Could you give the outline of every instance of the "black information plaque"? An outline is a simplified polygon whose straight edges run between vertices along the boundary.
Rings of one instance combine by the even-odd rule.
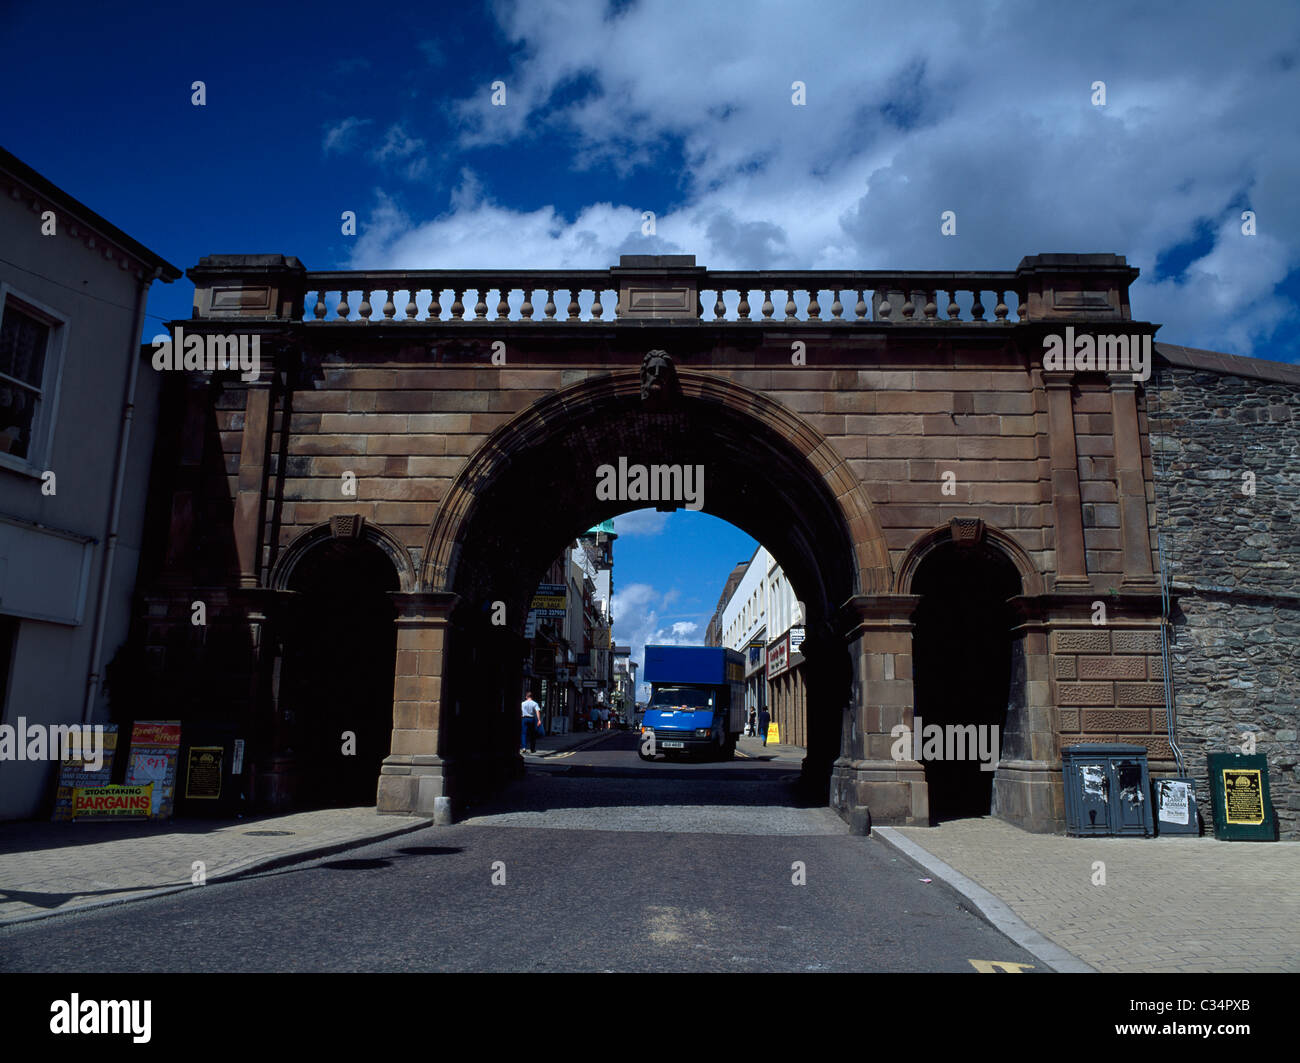
[[[224,750],[222,746],[193,746],[188,749],[185,794],[186,799],[217,800],[221,794],[221,780]]]

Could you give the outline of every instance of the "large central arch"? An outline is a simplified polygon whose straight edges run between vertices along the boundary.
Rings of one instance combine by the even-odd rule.
[[[884,535],[869,500],[841,454],[802,418],[775,400],[715,375],[680,371],[680,391],[666,408],[650,408],[642,401],[640,375],[625,370],[584,379],[541,399],[492,433],[465,465],[439,507],[422,556],[418,592],[397,595],[399,635],[392,752],[385,762],[377,797],[380,811],[428,810],[432,797],[458,797],[498,783],[518,768],[515,707],[524,648],[523,631],[529,600],[546,567],[568,542],[600,521],[646,504],[634,501],[601,501],[595,491],[598,467],[619,462],[704,466],[703,511],[732,523],[763,543],[779,561],[805,607],[810,736],[803,777],[825,788],[840,748],[843,714],[852,697],[853,665],[839,619],[844,602],[889,591],[892,575]],[[495,602],[505,604],[506,624],[490,623]]]

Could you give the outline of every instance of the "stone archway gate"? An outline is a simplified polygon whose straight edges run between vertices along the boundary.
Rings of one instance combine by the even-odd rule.
[[[563,389],[599,380],[633,380],[648,349],[665,349],[690,385],[783,422],[816,469],[831,470],[853,554],[852,592],[823,611],[823,636],[848,649],[854,676],[831,772],[830,801],[846,818],[899,825],[929,821],[924,764],[892,758],[892,727],[912,723],[911,577],[928,550],[947,542],[988,542],[1019,569],[1024,592],[1015,602],[1025,666],[1013,693],[1019,728],[994,777],[997,814],[1032,830],[1057,830],[1064,820],[1059,748],[1080,741],[1131,741],[1148,747],[1154,774],[1174,769],[1166,732],[1151,467],[1143,386],[1126,365],[1043,364],[1049,337],[1123,336],[1138,350],[1158,326],[1131,320],[1127,289],[1138,273],[1118,255],[1027,256],[1013,271],[710,271],[687,256],[624,256],[614,269],[570,271],[475,270],[312,272],[287,255],[216,255],[187,271],[196,288],[193,319],[175,323],[190,337],[257,337],[260,363],[243,373],[200,362],[170,376],[153,491],[158,544],[142,564],[143,617],[156,698],[183,697],[255,728],[261,797],[272,806],[285,798],[292,758],[278,745],[277,646],[291,565],[316,543],[334,537],[364,537],[391,558],[399,583],[393,743],[378,790],[380,812],[429,812],[448,791],[440,749],[443,639],[458,602],[448,575],[460,546],[445,530],[467,503],[465,471],[500,432],[565,405]],[[194,598],[207,600],[209,623],[225,631],[220,689],[187,690],[185,635]]]

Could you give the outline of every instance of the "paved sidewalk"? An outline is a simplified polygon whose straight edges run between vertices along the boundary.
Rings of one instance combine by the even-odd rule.
[[[240,820],[181,820],[164,823],[123,824],[103,822],[57,823],[25,822],[0,824],[0,925],[192,888],[195,861],[202,861],[207,882],[239,873],[335,852],[429,826],[433,820],[401,816],[379,816],[372,807],[319,810],[272,817],[251,817]]]
[[[769,742],[765,747],[760,738],[742,736],[737,743],[738,754],[743,754],[745,758],[800,765],[808,753],[805,748],[792,745]]]
[[[895,828],[873,831],[887,841],[899,834],[998,898],[1035,931],[1100,972],[1297,972],[1300,962],[1300,842],[1221,842],[1210,837],[1086,838],[1031,834],[1000,820],[986,817],[948,822],[932,828]],[[1104,864],[1105,885],[1093,885],[1098,860]]]
[[[549,734],[536,738],[537,753],[525,753],[525,760],[536,757],[545,758],[576,750],[592,744],[614,732],[590,732],[584,730],[558,735]]]

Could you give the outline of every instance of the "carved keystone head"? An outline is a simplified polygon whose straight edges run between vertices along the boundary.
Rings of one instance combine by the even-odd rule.
[[[360,539],[365,518],[357,513],[356,515],[336,515],[329,518],[331,536],[336,539]]]
[[[663,350],[651,350],[646,355],[642,363],[640,374],[640,395],[642,402],[651,408],[663,408],[671,404],[672,399],[680,394],[680,388],[673,359]]]
[[[983,541],[985,529],[983,520],[976,518],[952,518],[950,523],[951,541],[957,546],[975,546]]]

